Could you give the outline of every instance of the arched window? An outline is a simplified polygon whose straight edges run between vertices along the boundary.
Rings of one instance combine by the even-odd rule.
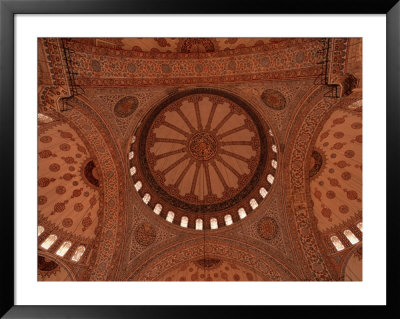
[[[181,227],[187,228],[188,226],[188,221],[189,221],[187,216],[182,216],[180,226],[181,224]]]
[[[273,152],[277,153],[277,146],[276,145],[272,145],[272,148]]]
[[[136,167],[134,166],[130,168],[130,173],[132,177],[135,173],[136,175]]]
[[[45,229],[44,228],[44,227],[39,225],[38,228],[38,237],[43,233]]]
[[[232,216],[230,214],[226,214],[228,215],[225,215],[224,220],[225,220],[225,224],[228,226],[232,224],[233,224]]]
[[[267,181],[271,184],[273,184],[274,180],[274,176],[270,174],[268,174],[267,179]]]
[[[145,204],[148,204],[151,198],[150,194],[146,193],[143,197],[142,199]]]
[[[161,213],[162,209],[162,205],[158,203],[157,203],[154,208],[153,211],[155,214],[159,215]]]
[[[137,181],[135,185],[134,186],[137,191],[138,191],[142,188],[142,184],[141,181]]]
[[[278,164],[276,160],[274,158],[271,162],[272,167],[276,169],[277,169],[277,164]]]
[[[210,221],[210,225],[211,229],[218,229],[218,222],[216,218],[211,218]]]
[[[131,142],[132,144],[135,143],[136,139],[135,135],[134,137],[133,135]]]
[[[357,225],[357,226],[362,233],[362,222],[359,222]]]
[[[263,187],[261,187],[259,191],[259,192],[262,197],[263,198],[265,198],[266,197],[268,193],[266,189]]]
[[[245,210],[243,209],[245,208],[239,208],[238,211],[239,217],[242,219],[246,217],[247,215]]]
[[[133,159],[134,155],[134,152],[132,151],[130,152],[129,153],[129,160]]]
[[[52,234],[50,235],[49,235],[46,239],[41,245],[41,247],[47,250],[48,249],[52,246],[57,239],[57,236],[53,234]]]
[[[340,240],[337,236],[333,236],[329,239],[331,239],[331,241],[335,247],[337,251],[340,251],[344,249],[345,248],[344,246]]]
[[[203,220],[199,218],[197,219],[196,220],[196,224],[195,226],[196,230],[202,230],[203,228]]]
[[[169,211],[167,214],[166,220],[171,223],[173,222],[174,218],[175,215],[173,211]]]
[[[251,206],[253,210],[257,208],[258,207],[258,203],[257,202],[254,198],[250,200],[250,206]]]
[[[69,241],[65,241],[59,248],[56,253],[59,256],[63,257],[65,255],[72,245],[73,244]]]
[[[77,262],[80,260],[85,251],[85,246],[82,245],[80,246],[75,250],[74,254],[71,259],[72,261]]]
[[[52,118],[41,113],[38,113],[38,120],[42,123],[48,123],[53,121],[53,119]]]
[[[359,242],[359,240],[350,230],[346,230],[345,229],[344,234],[350,242],[353,245]]]

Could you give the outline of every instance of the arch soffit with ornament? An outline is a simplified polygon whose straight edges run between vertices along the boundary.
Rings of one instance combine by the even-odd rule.
[[[337,277],[337,273],[327,257],[327,253],[316,225],[314,215],[310,201],[309,173],[307,164],[312,152],[313,145],[324,124],[335,109],[349,105],[360,99],[357,94],[353,96],[341,98],[338,104],[334,99],[324,97],[328,88],[321,86],[316,86],[310,93],[307,99],[299,106],[286,136],[286,151],[283,155],[283,172],[286,183],[285,188],[287,201],[287,218],[296,243],[299,249],[295,249],[296,252],[304,252],[299,257],[304,268],[308,276],[313,276],[315,281],[319,279],[326,280],[331,280],[332,276]],[[312,242],[313,250],[308,247],[306,243],[307,240]]]
[[[284,179],[286,183],[285,188],[287,203],[287,218],[292,237],[296,246],[294,250],[298,257],[299,262],[308,280],[331,280],[331,274],[322,255],[317,232],[312,217],[312,211],[308,205],[306,198],[306,161],[312,138],[315,129],[321,120],[321,116],[326,110],[330,108],[330,104],[324,102],[324,95],[328,89],[322,86],[316,86],[310,93],[301,105],[299,105],[287,134],[285,143],[286,149],[283,155],[283,169]]]
[[[95,251],[90,264],[92,275],[91,280],[112,280],[116,274],[117,270],[120,266],[120,261],[122,244],[126,231],[126,212],[125,208],[126,196],[124,191],[126,183],[125,162],[121,157],[121,151],[114,141],[114,137],[106,123],[93,106],[87,101],[83,100],[79,97],[74,99],[70,102],[73,107],[67,112],[62,113],[80,130],[85,133],[85,137],[92,146],[94,154],[98,160],[102,171],[103,177],[108,180],[104,185],[104,224],[102,233],[98,237],[94,246]],[[109,246],[113,247],[110,254]],[[105,262],[108,266],[104,267]]]
[[[206,257],[223,259],[241,263],[260,272],[269,271],[276,274],[281,280],[285,281],[302,280],[293,269],[289,269],[286,264],[267,251],[259,249],[259,247],[251,246],[247,242],[224,238],[211,236],[206,238],[202,237],[192,238],[178,242],[170,242],[170,244],[150,253],[140,257],[135,265],[131,265],[127,272],[119,280],[125,281],[136,280],[153,280],[150,276],[158,277],[179,265],[192,260]]]

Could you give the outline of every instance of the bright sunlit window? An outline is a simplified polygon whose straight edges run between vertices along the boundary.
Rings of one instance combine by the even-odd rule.
[[[44,231],[44,227],[39,225],[38,228],[38,238]]]
[[[137,192],[138,191],[142,188],[142,182],[141,181],[137,181],[134,186]]]
[[[243,209],[245,208],[239,208],[238,211],[239,217],[242,219],[246,217],[247,215],[245,210]]]
[[[146,193],[143,197],[142,199],[145,204],[148,204],[151,198],[150,194]]]
[[[203,220],[201,219],[196,219],[196,224],[195,226],[196,230],[202,230],[203,228]]]
[[[57,236],[53,234],[52,234],[50,235],[49,235],[46,239],[41,245],[41,247],[47,250],[48,249],[52,246],[57,239]]]
[[[331,241],[335,247],[337,251],[340,251],[344,249],[345,248],[344,246],[340,240],[337,236],[333,236],[329,239],[331,239]]]
[[[84,253],[85,251],[85,247],[82,245],[78,247],[75,252],[71,259],[71,260],[75,262],[79,262],[79,261]]]
[[[154,208],[153,211],[155,214],[159,215],[161,213],[162,209],[162,205],[158,203],[157,203]]]
[[[227,226],[232,225],[233,222],[232,217],[230,214],[228,214],[224,216],[225,223]]]
[[[217,229],[218,227],[218,222],[216,218],[211,218],[210,221],[210,225],[211,229]]]
[[[261,187],[259,191],[259,192],[262,197],[263,198],[265,198],[266,197],[268,193],[266,189],[263,187]]]
[[[180,226],[186,228],[187,228],[188,224],[188,220],[189,221],[187,216],[182,216]]]
[[[56,253],[59,256],[63,257],[65,255],[72,245],[73,244],[69,241],[65,241],[59,248]]]
[[[171,223],[173,222],[175,214],[173,211],[169,211],[167,214],[166,220]]]
[[[345,229],[344,234],[347,238],[353,245],[359,242],[359,240],[350,230],[346,230]]]
[[[258,203],[257,202],[254,198],[250,200],[250,206],[251,206],[253,210],[257,208],[258,207]]]

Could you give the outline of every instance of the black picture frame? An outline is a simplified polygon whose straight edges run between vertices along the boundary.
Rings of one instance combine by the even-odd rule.
[[[156,0],[139,0],[135,1],[113,0],[55,0],[49,1],[31,0],[0,0],[0,149],[2,153],[0,157],[0,179],[2,183],[2,229],[0,233],[2,246],[1,263],[1,305],[0,314],[6,318],[125,318],[202,317],[236,315],[245,317],[254,315],[254,311],[260,311],[261,315],[278,315],[291,314],[297,317],[309,316],[320,311],[324,317],[353,318],[368,314],[373,317],[390,318],[400,318],[397,287],[400,281],[396,268],[395,259],[398,254],[398,239],[395,235],[398,219],[395,217],[399,207],[396,197],[397,190],[395,186],[398,179],[398,163],[400,159],[398,140],[400,133],[399,113],[400,97],[399,65],[400,49],[400,3],[396,0],[345,0],[327,1],[317,0],[295,1],[247,1],[239,3],[211,0],[196,2],[173,0],[168,1]],[[16,306],[14,300],[14,181],[14,42],[14,19],[16,14],[120,14],[118,13],[153,14],[229,14],[233,13],[260,14],[311,14],[386,14],[387,88],[386,122],[387,126],[386,152],[387,194],[386,212],[387,224],[387,306],[359,306],[355,307],[343,306],[320,306],[311,308],[307,306],[275,307],[248,307],[170,306]]]

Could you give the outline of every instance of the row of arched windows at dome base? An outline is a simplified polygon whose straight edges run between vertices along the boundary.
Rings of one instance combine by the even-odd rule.
[[[203,230],[203,220],[199,217],[195,222],[195,230]],[[225,225],[228,226],[233,224],[232,215],[228,214],[224,216]],[[216,218],[210,218],[210,229],[218,229],[218,222]],[[183,216],[180,222],[180,226],[186,228],[188,227],[189,220],[187,216]],[[161,204],[157,203],[154,207],[153,212],[159,216],[163,208]],[[175,217],[175,213],[172,211],[168,211],[166,218],[168,222],[172,223]],[[151,199],[151,195],[147,193],[141,198],[145,204],[148,205]],[[247,214],[244,208],[238,208],[238,214],[241,219],[245,218]],[[259,188],[259,193],[263,199],[268,195],[268,191],[263,187]],[[258,202],[254,198],[249,201],[250,206],[254,211],[258,206]],[[143,186],[142,182],[139,180],[133,185],[138,193],[141,190]],[[274,176],[268,173],[267,179],[268,183],[272,185],[274,181]],[[132,176],[136,174],[137,170],[135,166],[130,167],[130,175]],[[278,162],[274,158],[271,162],[272,167],[277,169]],[[130,151],[128,155],[128,159],[131,160],[134,156],[134,152]],[[276,145],[272,145],[272,150],[276,153],[278,152]],[[137,137],[133,136],[131,141],[132,145],[136,140]],[[270,131],[270,135],[273,136],[271,129]]]
[[[352,231],[348,229],[345,229],[343,233],[352,245],[354,245],[358,243],[360,241]],[[339,238],[335,235],[333,236],[331,236],[330,239],[332,243],[337,251],[341,251],[345,249],[345,247]],[[357,228],[362,232],[362,222],[360,222],[357,224]]]
[[[44,249],[44,250],[48,250],[57,241],[58,237],[54,234],[51,234],[41,243],[40,247]],[[64,241],[59,247],[56,253],[57,256],[64,257],[64,256],[72,246],[72,242],[70,241]],[[76,248],[76,249],[74,253],[71,258],[71,260],[75,262],[79,262],[79,261],[83,255],[86,249],[85,246],[81,245]],[[38,237],[45,231],[44,227],[39,225],[38,228]]]
[[[203,230],[203,220],[199,217],[195,222],[195,230]],[[228,214],[224,216],[225,225],[228,226],[234,223],[233,222],[232,215]],[[166,218],[166,221],[172,223],[175,217],[175,213],[172,211],[168,211]],[[188,227],[189,220],[187,216],[182,216],[180,226],[186,228]],[[211,229],[218,229],[218,222],[216,218],[210,218],[210,225]],[[152,211],[159,216],[163,208],[161,204],[157,203]],[[238,208],[238,214],[241,219],[246,218],[247,214],[244,208]],[[147,206],[150,201],[151,195],[147,193],[141,198]],[[258,202],[254,199],[250,199],[250,205],[254,211],[258,206]],[[261,188],[260,191],[261,196],[264,197],[268,194],[265,188]],[[141,186],[141,182],[139,180],[135,185],[136,190],[140,190]]]
[[[341,251],[345,249],[345,247],[339,238],[334,235],[329,238],[337,251]],[[354,245],[360,241],[351,230],[347,229],[344,234],[351,244]],[[180,226],[186,228],[188,227],[189,220],[187,216],[182,216],[180,223]],[[199,218],[195,222],[195,230],[203,230],[203,220]],[[228,214],[224,216],[225,225],[228,226],[234,223],[231,215]],[[216,218],[210,218],[210,225],[211,229],[218,229],[218,222]],[[161,204],[157,203],[152,211],[159,216],[163,208]],[[168,211],[166,218],[168,222],[172,223],[175,217],[175,213],[172,211]],[[151,199],[151,195],[147,193],[141,198],[145,204],[148,205]],[[244,208],[238,208],[238,214],[241,219],[245,218],[247,214]],[[252,198],[249,203],[253,210],[259,206],[255,198]],[[259,191],[260,195],[265,198],[269,192],[262,186]],[[143,186],[140,180],[135,183],[134,187],[138,192]],[[274,177],[270,173],[267,177],[267,181],[272,185],[274,181]],[[130,167],[130,175],[132,176],[136,174],[136,167]],[[277,167],[277,161],[272,159],[271,165],[276,169]],[[134,153],[132,150],[128,155],[129,161],[134,157]],[[362,222],[358,222],[357,226],[362,232]],[[277,149],[275,145],[271,146],[275,153],[277,153]],[[135,143],[136,137],[133,135],[131,143]],[[269,135],[273,136],[271,130]]]

